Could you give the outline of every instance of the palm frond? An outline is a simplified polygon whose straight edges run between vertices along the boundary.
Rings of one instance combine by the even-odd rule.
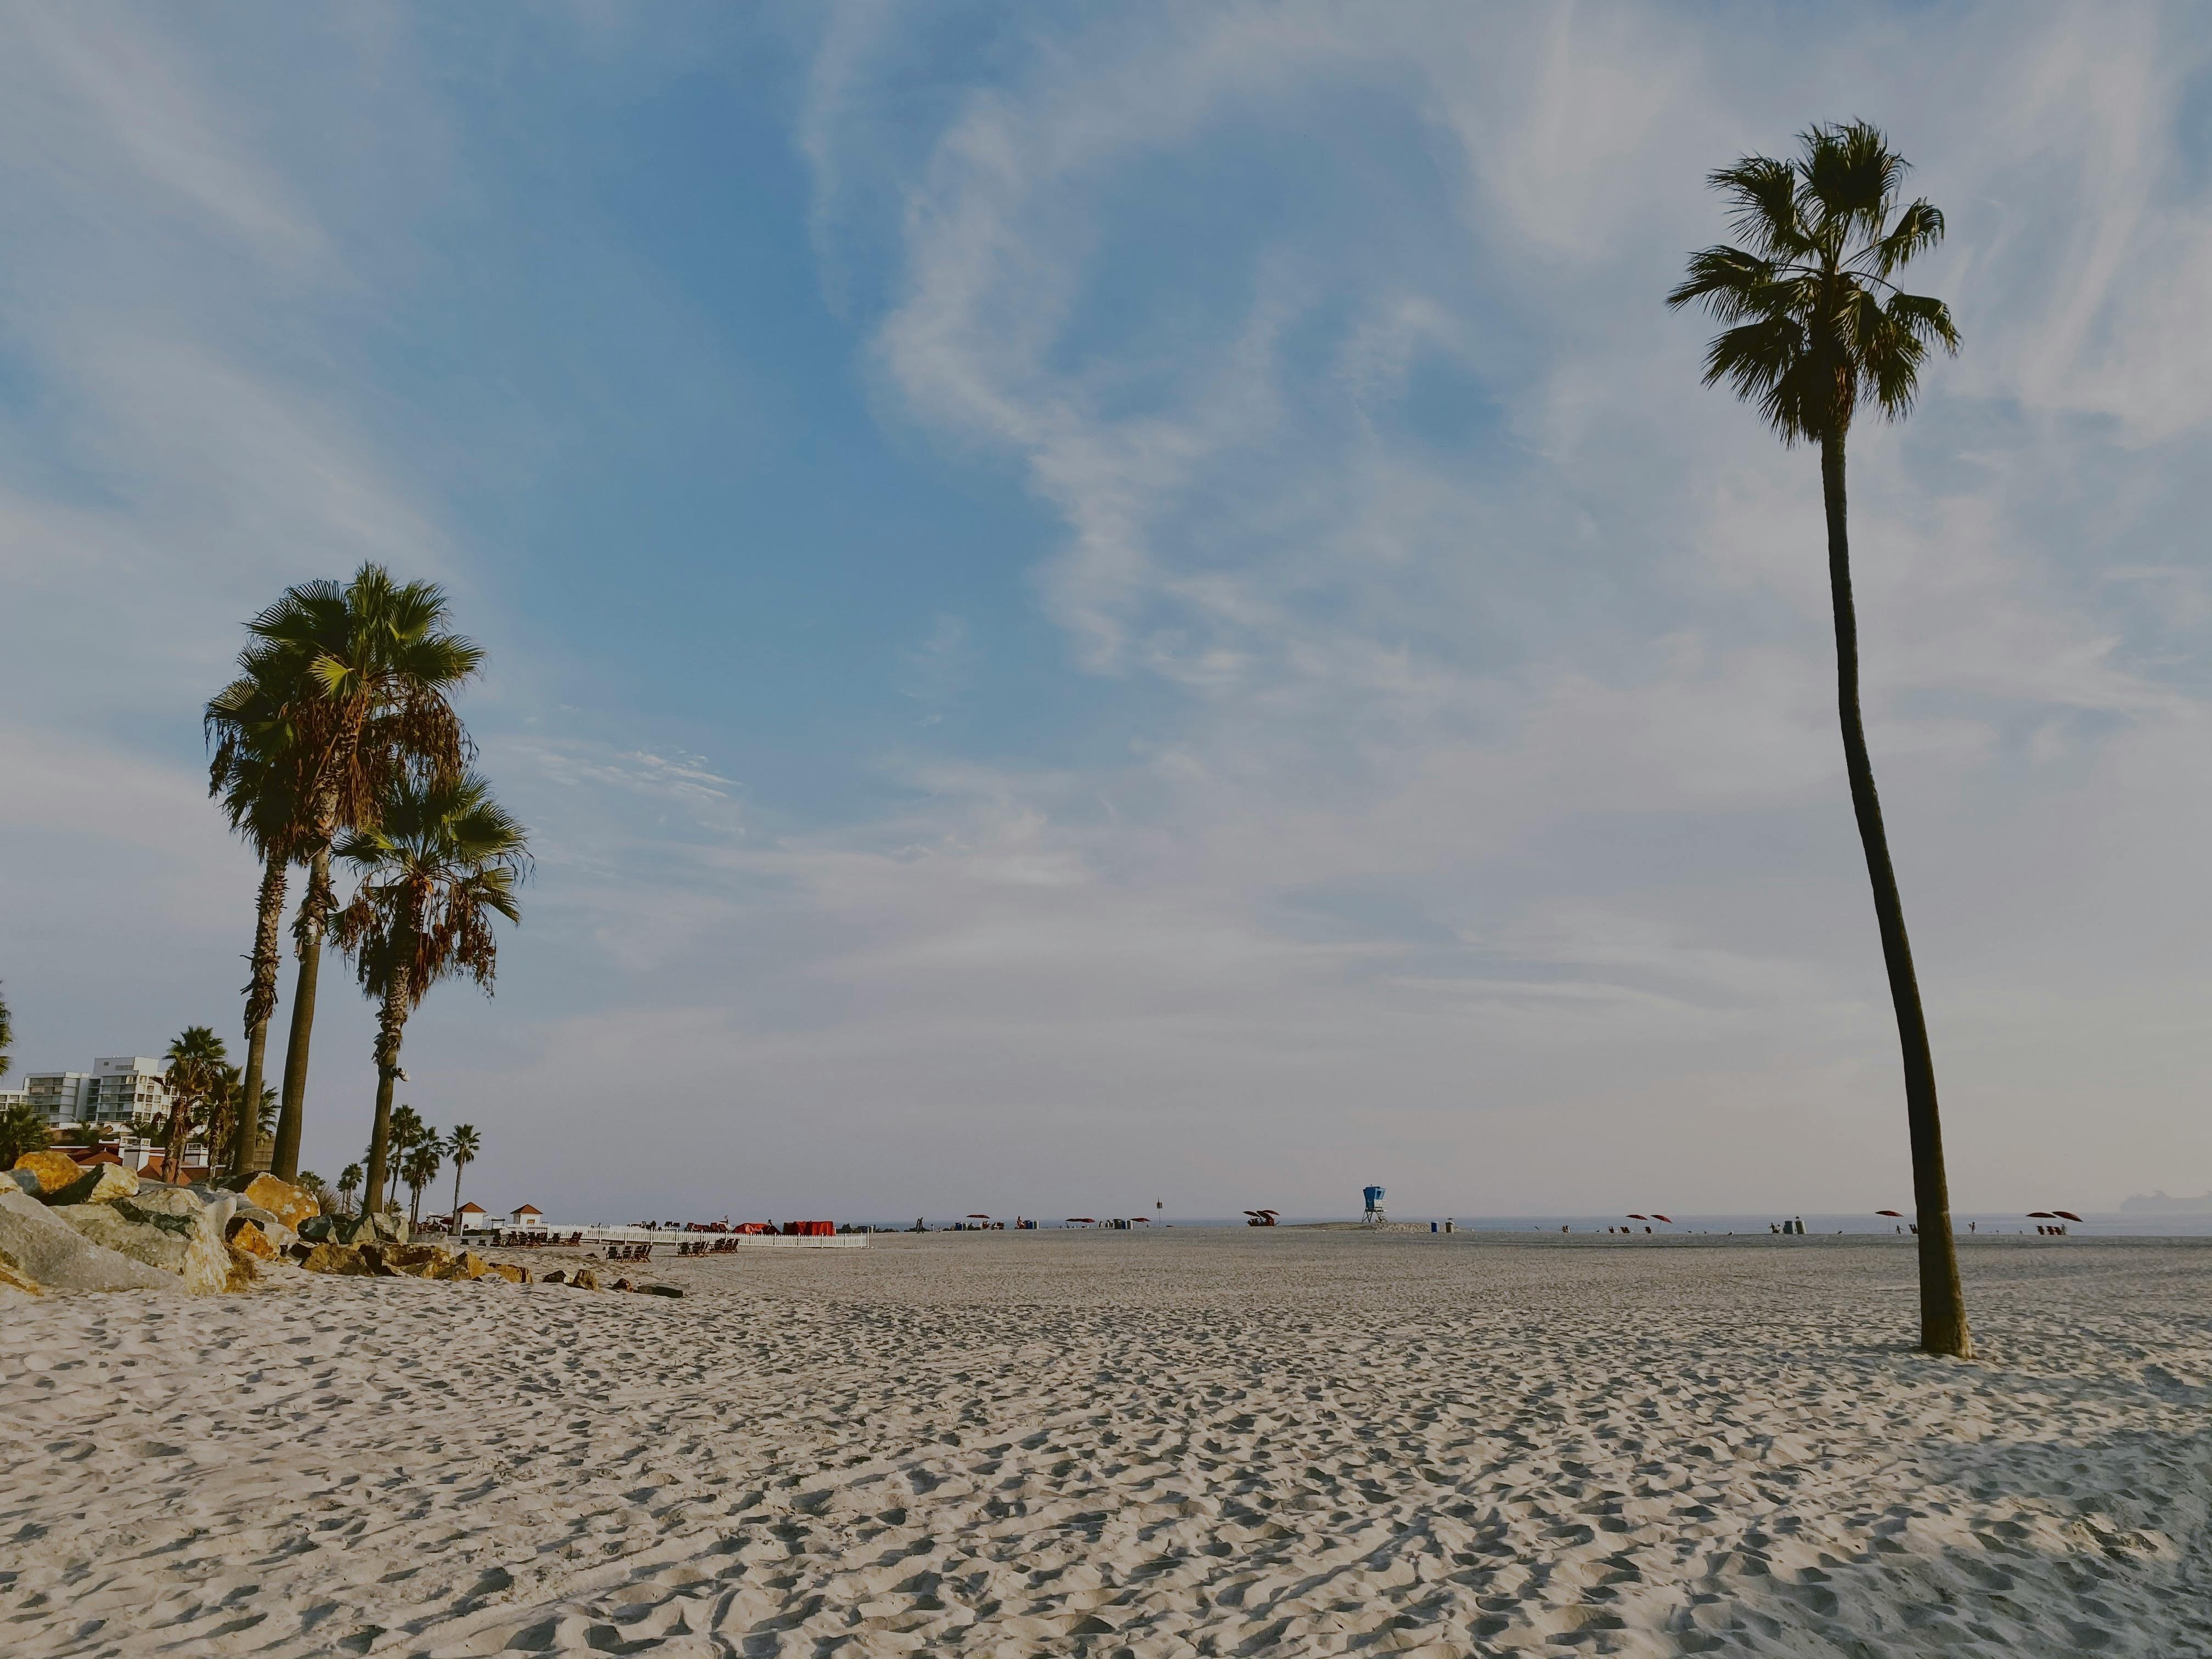
[[[1759,252],[1772,258],[1797,258],[1811,252],[1814,245],[1800,207],[1796,172],[1788,161],[1757,155],[1742,157],[1732,166],[1717,170],[1707,178],[1711,186],[1732,199],[1728,213],[1732,228]]]
[[[1791,162],[1751,155],[1709,176],[1711,184],[1729,199],[1728,214],[1741,245],[1711,246],[1691,254],[1684,280],[1665,295],[1670,308],[1696,303],[1726,327],[1708,344],[1704,376],[1706,384],[1726,383],[1790,443],[1843,433],[1863,402],[1894,418],[1911,410],[1921,369],[1932,347],[1956,351],[1958,334],[1942,301],[1893,291],[1886,301],[1875,289],[1893,289],[1893,274],[1942,238],[1943,216],[1923,198],[1889,219],[1907,165],[1869,123],[1854,122],[1814,127],[1801,136],[1802,154]]]
[[[1942,212],[1923,198],[1907,205],[1887,231],[1872,242],[1859,255],[1876,276],[1887,280],[1918,254],[1941,244],[1946,228]]]

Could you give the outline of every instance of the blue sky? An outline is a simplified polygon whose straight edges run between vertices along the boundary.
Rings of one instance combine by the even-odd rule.
[[[27,1067],[157,1048],[182,1024],[233,1024],[254,872],[201,799],[198,708],[276,590],[371,558],[444,581],[494,665],[464,710],[541,858],[494,1000],[443,988],[410,1030],[417,1109],[484,1128],[483,1200],[627,1212],[860,1213],[1344,1208],[1370,1179],[1425,1211],[1875,1208],[1907,1191],[1893,1039],[1836,745],[1815,470],[1696,378],[1702,328],[1658,305],[1687,250],[1721,233],[1704,172],[1819,119],[1864,116],[1887,127],[1952,229],[1919,271],[1966,331],[1908,427],[1858,435],[1852,481],[1872,732],[1930,1010],[1962,1205],[2104,1204],[2135,1190],[2208,1188],[2207,573],[2202,508],[2212,370],[2201,298],[2212,277],[2212,29],[2194,7],[1527,8],[1339,7],[18,8],[0,19],[0,960]],[[368,1016],[335,971],[318,1038],[307,1157],[328,1174],[365,1138]]]

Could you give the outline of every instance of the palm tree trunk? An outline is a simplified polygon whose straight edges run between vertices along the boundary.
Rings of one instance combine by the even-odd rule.
[[[288,1039],[279,1113],[270,1163],[271,1173],[288,1182],[296,1180],[319,970],[329,902],[330,854],[326,844],[313,855],[307,893],[304,895],[294,927],[300,963]]]
[[[449,1225],[457,1237],[459,1230],[459,1197],[463,1168],[466,1160],[456,1159],[455,1166],[453,1204]]]
[[[1878,925],[1900,1039],[1917,1212],[1923,1349],[1928,1352],[1972,1358],[1972,1352],[1950,1213],[1931,1048],[1863,729],[1860,704],[1857,635],[1849,562],[1844,434],[1838,433],[1821,440],[1821,465],[1837,649],[1839,712],[1850,793],[1872,885]]]
[[[372,1207],[382,1206],[389,1169],[389,1139],[392,1108],[406,1012],[403,992],[396,986],[386,994],[380,1014],[379,1030],[374,1050],[378,1081],[364,1191]]]
[[[164,1181],[172,1185],[181,1184],[185,1146],[189,1139],[191,1125],[191,1112],[188,1097],[179,1091],[173,1098],[164,1153]]]
[[[258,916],[246,1006],[246,1056],[231,1152],[233,1171],[266,1167],[265,1150],[258,1135],[258,1110],[264,1073],[267,1029],[276,1006],[280,954],[279,934],[288,876],[288,862],[274,854],[266,860],[258,901]]]

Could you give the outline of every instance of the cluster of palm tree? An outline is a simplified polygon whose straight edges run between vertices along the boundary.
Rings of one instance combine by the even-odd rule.
[[[471,769],[475,749],[450,699],[483,666],[483,651],[448,627],[448,599],[434,583],[396,581],[381,566],[365,563],[346,584],[325,580],[293,586],[251,623],[235,678],[207,703],[210,793],[262,862],[245,1012],[241,1099],[262,1097],[269,1028],[276,1009],[284,904],[295,869],[306,874],[290,928],[297,963],[272,1143],[264,1146],[255,1113],[225,1119],[234,1168],[264,1166],[283,1179],[296,1180],[319,968],[326,944],[337,945],[379,1009],[373,1055],[377,1081],[363,1188],[372,1202],[383,1194],[392,1165],[392,1099],[407,1018],[439,980],[466,974],[489,994],[497,964],[494,918],[519,921],[518,888],[530,868],[526,835]],[[334,882],[349,875],[354,891],[342,904]]]
[[[371,1202],[387,1211],[396,1210],[398,1188],[404,1184],[410,1189],[410,1223],[419,1223],[422,1195],[450,1158],[453,1166],[453,1212],[458,1214],[462,1172],[482,1152],[481,1133],[471,1124],[458,1124],[448,1135],[425,1123],[413,1106],[403,1103],[392,1109],[388,1128],[386,1184],[380,1194],[372,1189]],[[362,1164],[349,1164],[341,1175],[340,1193],[348,1196],[362,1185],[366,1174]]]
[[[276,1107],[274,1091],[264,1085],[249,1112],[242,1069],[228,1060],[227,1045],[209,1026],[189,1026],[173,1040],[166,1051],[163,1079],[169,1098],[169,1111],[160,1129],[164,1143],[164,1169],[172,1172],[182,1170],[188,1144],[197,1135],[207,1145],[211,1169],[219,1171],[240,1166],[225,1153],[237,1146],[241,1119],[255,1136],[265,1135],[273,1123]]]

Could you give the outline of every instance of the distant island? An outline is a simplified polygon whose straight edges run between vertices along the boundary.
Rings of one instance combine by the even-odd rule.
[[[2128,1214],[2175,1215],[2212,1215],[2212,1193],[2196,1197],[2172,1197],[2160,1191],[2147,1195],[2130,1196],[2121,1205],[2121,1212]]]

